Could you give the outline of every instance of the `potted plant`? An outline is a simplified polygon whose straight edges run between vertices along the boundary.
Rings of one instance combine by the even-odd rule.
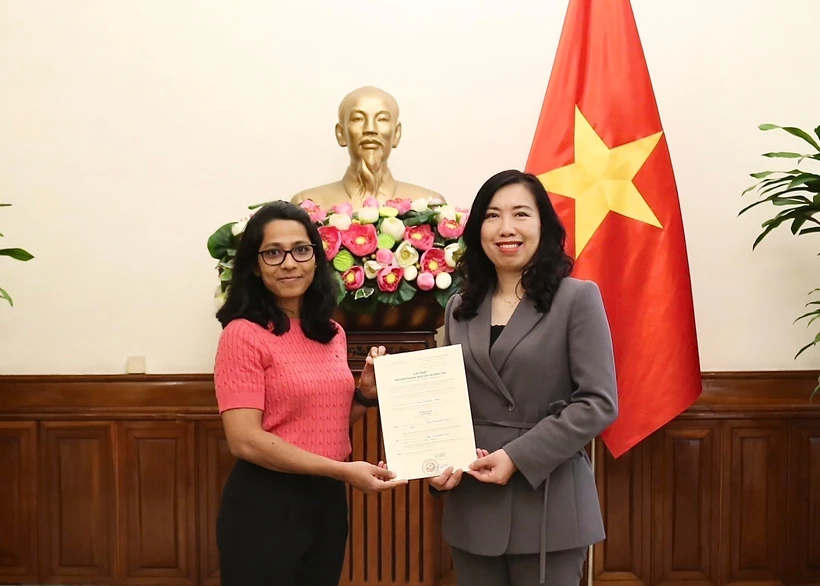
[[[784,127],[773,124],[762,124],[758,128],[763,131],[780,130],[800,139],[812,147],[813,151],[808,153],[785,151],[763,153],[763,157],[779,159],[790,159],[795,161],[795,167],[787,171],[763,171],[751,174],[758,182],[746,189],[742,195],[752,192],[757,194],[758,200],[742,209],[740,215],[761,204],[771,204],[777,212],[774,216],[763,222],[761,226],[762,230],[753,243],[753,250],[770,232],[783,225],[788,225],[793,235],[804,235],[820,232],[820,220],[816,216],[820,211],[820,175],[806,169],[806,165],[813,165],[813,169],[820,170],[817,165],[820,160],[820,126],[814,129],[814,135],[797,127]],[[820,300],[814,299],[805,304],[807,308],[815,308],[798,317],[795,322],[805,320],[809,328],[820,316]],[[820,343],[820,330],[812,340],[799,349],[795,358],[808,349]],[[815,287],[808,295],[814,296],[820,289]],[[812,395],[820,389],[819,383]]]
[[[30,253],[23,249],[19,248],[4,248],[0,250],[0,256],[7,256],[19,261],[29,261],[34,257]],[[0,299],[6,300],[10,306],[13,306],[13,300],[6,290],[0,287]],[[12,204],[0,203],[0,207],[8,207]],[[0,233],[0,237],[4,236]]]
[[[461,237],[468,215],[468,211],[425,200],[392,199],[380,206],[375,198],[367,198],[357,213],[346,203],[325,211],[308,199],[301,204],[317,225],[339,289],[339,309],[335,317],[347,330],[406,330],[429,331],[437,329],[443,322],[443,312],[449,298],[459,290],[461,280],[454,269],[461,247]],[[247,219],[226,223],[208,238],[208,252],[218,261],[217,270],[220,282],[216,292],[217,303],[224,299],[229,286],[236,247],[247,223]],[[254,211],[261,205],[248,207]]]

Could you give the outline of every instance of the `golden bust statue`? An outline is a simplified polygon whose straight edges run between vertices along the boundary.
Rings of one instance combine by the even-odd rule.
[[[389,93],[374,87],[364,87],[353,91],[342,99],[338,112],[339,120],[335,127],[335,133],[338,144],[348,149],[350,161],[347,171],[340,181],[308,189],[293,196],[292,202],[298,204],[307,199],[325,209],[348,201],[356,211],[360,208],[364,199],[373,195],[381,204],[392,198],[408,199],[437,198],[444,202],[442,195],[425,188],[395,180],[388,166],[388,160],[392,150],[398,146],[401,138],[402,127],[399,121],[399,109],[397,101]]]

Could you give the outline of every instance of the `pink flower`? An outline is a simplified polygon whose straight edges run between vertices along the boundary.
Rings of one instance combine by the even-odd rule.
[[[463,213],[459,219],[460,220],[458,220],[461,225],[466,226],[468,220],[470,215],[469,211]]]
[[[431,248],[422,255],[420,260],[421,270],[422,274],[427,273],[431,274],[434,277],[443,272],[450,272],[451,268],[447,264],[444,250],[436,248]]]
[[[437,228],[442,237],[453,239],[458,238],[462,235],[465,225],[453,220],[446,220],[439,223]]]
[[[378,245],[377,233],[374,224],[368,224],[365,225],[354,223],[347,230],[341,233],[341,239],[344,246],[353,254],[359,257],[363,257],[373,253],[376,249]]]
[[[403,215],[408,213],[411,209],[412,200],[405,198],[400,199],[398,198],[394,198],[387,201],[384,205],[394,208],[398,210],[399,215]]]
[[[377,284],[379,289],[384,292],[389,293],[395,292],[401,283],[403,275],[403,268],[396,266],[388,266],[381,270],[377,275]]]
[[[342,277],[346,290],[351,291],[361,288],[365,280],[365,275],[364,270],[361,266],[355,265],[343,273]]]
[[[390,249],[382,248],[376,252],[376,261],[384,265],[388,265],[392,263],[393,259],[393,253]]]
[[[343,214],[352,217],[353,213],[352,205],[348,202],[343,203],[332,206],[331,211],[334,213]]]
[[[416,281],[417,285],[421,290],[428,291],[432,289],[435,285],[435,277],[431,273],[427,272],[421,272],[417,277]]]
[[[308,199],[301,202],[300,207],[307,211],[309,215],[312,222],[316,223],[320,223],[324,221],[327,216],[327,211],[322,209],[318,206],[311,200]]]
[[[319,227],[318,231],[322,239],[324,249],[328,260],[332,260],[340,250],[341,244],[341,233],[337,227],[328,225]]]
[[[430,226],[426,224],[415,226],[410,226],[406,228],[404,235],[404,240],[410,242],[411,245],[417,249],[423,251],[427,250],[433,246],[435,237]]]
[[[375,197],[371,196],[369,196],[364,199],[362,203],[362,207],[376,207],[376,208],[380,207],[380,205],[378,201]]]

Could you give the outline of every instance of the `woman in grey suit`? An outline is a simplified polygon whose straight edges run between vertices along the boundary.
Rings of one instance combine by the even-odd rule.
[[[466,471],[448,469],[429,481],[434,493],[444,495],[443,534],[451,549],[459,586],[527,586],[546,583],[556,586],[578,586],[588,546],[605,538],[593,472],[585,447],[617,417],[616,377],[609,327],[598,285],[569,277],[574,263],[564,250],[566,234],[541,182],[533,175],[511,170],[496,174],[481,187],[474,201],[464,233],[465,251],[457,266],[466,281],[461,293],[450,300],[446,309],[445,343],[462,345],[479,459]]]

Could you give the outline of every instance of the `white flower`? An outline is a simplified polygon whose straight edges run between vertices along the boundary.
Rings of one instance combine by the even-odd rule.
[[[428,202],[427,198],[418,198],[420,199],[413,200],[411,204],[411,208],[413,211],[420,212],[426,211],[428,208]]]
[[[438,288],[443,290],[448,288],[452,283],[452,278],[450,274],[451,273],[441,272],[436,277],[435,281]]]
[[[458,251],[459,247],[459,243],[457,242],[445,246],[444,250],[445,256],[445,260],[446,264],[450,267],[456,267],[456,262],[454,258],[454,254]]]
[[[401,219],[394,217],[387,217],[382,221],[380,231],[385,234],[391,236],[394,240],[399,241],[403,238],[405,231],[405,226]]]
[[[346,214],[334,213],[327,218],[328,224],[335,227],[341,231],[346,231],[350,226],[352,221],[350,217]]]
[[[415,265],[411,265],[406,267],[403,272],[403,276],[406,281],[411,281],[415,280],[418,274],[418,270]]]
[[[378,207],[362,207],[359,211],[357,215],[358,220],[363,224],[370,224],[374,223],[378,220],[380,216]]]
[[[394,253],[394,257],[397,263],[400,267],[405,268],[418,262],[419,258],[419,252],[406,240],[400,244]]]
[[[247,217],[235,223],[232,227],[232,233],[235,237],[243,233],[248,223],[249,217]]]
[[[374,260],[368,260],[363,263],[364,272],[367,279],[375,279],[379,271],[383,269],[385,265]]]
[[[437,210],[438,213],[436,218],[439,223],[446,220],[451,220],[455,221],[457,212],[454,207],[447,205],[441,205]]]

